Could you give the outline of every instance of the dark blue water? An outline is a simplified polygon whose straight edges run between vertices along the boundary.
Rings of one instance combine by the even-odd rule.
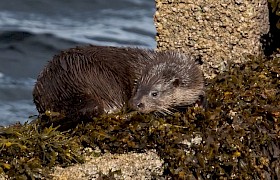
[[[155,28],[153,22],[153,15],[155,11],[155,5],[153,0],[1,0],[0,3],[0,125],[7,125],[18,121],[23,122],[27,121],[29,116],[38,114],[32,100],[32,90],[38,74],[46,63],[55,54],[61,50],[79,45],[89,44],[123,46],[133,46],[149,48],[155,48],[156,44],[155,39]]]

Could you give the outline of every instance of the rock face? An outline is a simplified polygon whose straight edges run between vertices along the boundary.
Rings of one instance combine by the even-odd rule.
[[[116,174],[109,178],[133,180],[131,179],[152,179],[153,176],[158,175],[162,175],[163,171],[163,161],[159,159],[155,152],[151,150],[144,153],[136,153],[118,154],[120,155],[107,153],[99,157],[89,157],[89,160],[85,164],[72,166],[66,168],[56,167],[52,175],[54,180],[75,180],[100,179],[104,179],[100,176],[100,172],[107,175],[111,172],[120,171],[119,173],[114,173]]]
[[[185,52],[200,56],[203,62],[203,67],[206,77],[214,77],[217,73],[222,72],[226,65],[230,62],[238,63],[246,61],[246,55],[258,55],[262,54],[262,45],[260,41],[262,35],[268,33],[269,29],[269,17],[267,0],[247,1],[249,0],[223,0],[219,1],[213,0],[156,0],[155,24],[157,29],[157,46],[158,50],[173,49],[180,49]]]

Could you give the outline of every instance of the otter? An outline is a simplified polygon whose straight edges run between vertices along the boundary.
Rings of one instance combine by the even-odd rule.
[[[183,106],[194,103],[203,93],[203,77],[202,73],[197,66],[193,58],[178,52],[167,51],[159,52],[145,49],[89,45],[87,46],[73,48],[63,51],[59,54],[54,56],[52,60],[47,64],[38,77],[33,90],[33,99],[39,114],[45,117],[50,112],[56,112],[69,122],[75,121],[86,121],[96,116],[124,111],[128,109],[133,109],[144,113],[148,113],[153,111],[168,112],[178,106]]]
[[[188,56],[184,54],[177,51],[162,51],[156,53],[153,60],[146,67],[141,70],[141,74],[137,80],[134,89],[134,94],[130,101],[131,106],[136,110],[140,112],[147,113],[154,111],[159,112],[163,114],[173,114],[173,110],[193,104],[197,102],[203,106],[205,105],[204,92],[204,80],[202,72],[198,67],[195,61],[194,57]]]
[[[106,113],[115,113],[126,108],[129,100],[132,95],[134,81],[139,75],[141,67],[147,62],[151,61],[154,51],[135,48],[122,48],[90,45],[86,46],[73,48],[63,51],[59,54],[54,56],[52,60],[46,65],[39,75],[35,84],[33,91],[33,100],[40,115],[45,122],[50,119],[45,115],[52,114],[59,115],[63,119],[67,118],[67,121],[75,121],[77,118],[85,121],[93,117]],[[58,121],[57,125],[61,125]]]

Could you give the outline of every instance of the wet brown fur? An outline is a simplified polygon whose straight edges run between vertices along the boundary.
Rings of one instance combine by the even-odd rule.
[[[39,75],[33,91],[34,102],[40,114],[43,114],[47,111],[58,112],[67,117],[72,119],[79,118],[85,119],[105,113],[110,113],[115,111],[119,111],[126,106],[128,101],[131,96],[133,86],[141,65],[150,60],[151,51],[134,48],[122,48],[99,46],[88,46],[84,47],[79,47],[67,50],[62,52],[51,60]]]
[[[122,48],[103,46],[91,46],[73,48],[62,52],[54,57],[47,65],[39,75],[33,91],[34,102],[40,114],[44,115],[46,111],[57,112],[67,118],[63,123],[71,123],[75,121],[89,120],[93,117],[106,113],[112,113],[120,111],[128,107],[145,113],[154,111],[158,111],[164,113],[170,113],[170,109],[179,106],[183,106],[194,103],[204,93],[203,88],[203,75],[195,63],[193,58],[186,56],[178,52],[158,52],[134,48]],[[158,97],[154,98],[150,96],[153,91],[160,93]],[[140,108],[139,104],[143,105]]]

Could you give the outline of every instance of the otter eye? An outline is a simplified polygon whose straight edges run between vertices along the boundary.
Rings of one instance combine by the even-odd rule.
[[[155,92],[151,92],[150,95],[150,96],[155,97],[157,97],[159,93],[154,91]]]

